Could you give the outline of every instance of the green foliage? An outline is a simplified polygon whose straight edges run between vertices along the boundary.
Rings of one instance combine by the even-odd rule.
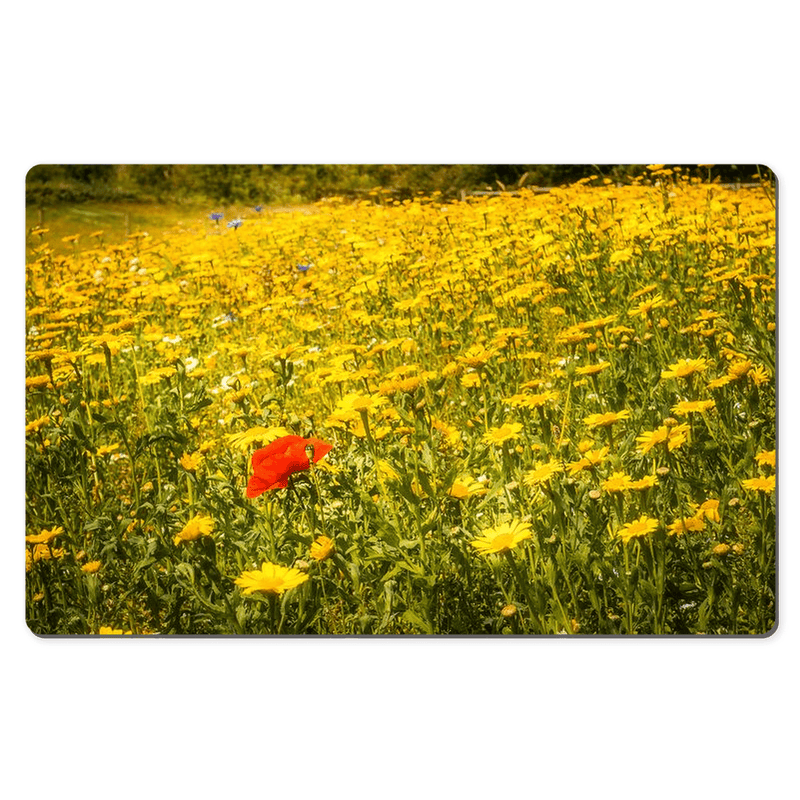
[[[513,190],[522,186],[562,186],[594,175],[625,183],[648,174],[643,165],[515,165],[490,164],[468,165],[405,164],[397,165],[350,165],[344,164],[302,165],[149,165],[38,165],[27,176],[27,203],[34,205],[52,205],[59,202],[114,201],[134,200],[261,204],[292,204],[312,202],[329,196],[363,197],[378,188],[396,198],[404,199],[418,194],[438,192],[445,198],[459,197],[463,192]],[[748,183],[761,178],[768,179],[768,170],[752,165],[723,165],[711,168],[693,168],[697,174],[720,181]]]
[[[619,188],[598,179],[540,195],[529,190],[447,204],[435,197],[321,203],[306,213],[247,215],[236,229],[202,217],[177,232],[57,253],[43,230],[28,239],[26,425],[26,614],[34,633],[283,634],[330,635],[393,634],[766,634],[776,620],[774,462],[775,439],[774,216],[769,184],[735,192],[654,168],[647,182]],[[326,439],[333,449],[314,467],[294,471],[289,486],[246,497],[254,450],[288,434]],[[365,174],[347,167],[204,168],[190,171],[219,192],[280,178],[295,189],[351,182],[354,191]],[[308,579],[281,594],[242,591],[241,576],[266,562],[296,570]],[[383,181],[457,180],[447,167],[425,167],[417,173],[381,172]],[[523,538],[480,553],[475,542],[513,524]],[[158,168],[149,181],[178,180],[172,168]],[[333,550],[317,558],[311,546],[327,539]]]

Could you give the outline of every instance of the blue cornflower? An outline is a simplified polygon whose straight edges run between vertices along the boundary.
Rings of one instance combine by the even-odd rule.
[[[212,322],[212,328],[216,328],[218,327],[236,322],[238,319],[233,311],[229,311],[214,318]]]
[[[210,219],[214,221],[218,221],[224,217],[224,214],[220,212],[214,212],[210,214]]]
[[[238,229],[242,224],[242,220],[237,218],[227,223],[227,227],[230,228]]]
[[[306,272],[314,265],[310,264],[297,264],[296,267],[297,270],[302,272]]]
[[[254,209],[256,212],[260,212],[263,210],[263,206],[259,205],[255,205]]]

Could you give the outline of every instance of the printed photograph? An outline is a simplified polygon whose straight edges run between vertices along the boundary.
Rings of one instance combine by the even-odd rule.
[[[778,626],[776,491],[776,175],[765,165],[662,164],[462,165],[55,165],[41,164],[27,174],[25,250],[25,609],[27,626],[36,636],[615,637],[769,636]]]

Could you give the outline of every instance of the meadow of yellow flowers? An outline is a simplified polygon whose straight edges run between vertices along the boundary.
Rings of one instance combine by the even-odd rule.
[[[727,189],[654,164],[645,178],[620,187],[598,178],[541,193],[531,189],[446,203],[435,195],[400,201],[378,190],[360,203],[335,197],[293,214],[251,209],[232,219],[215,210],[184,229],[134,234],[121,244],[104,244],[102,231],[53,243],[45,226],[28,231],[26,296],[26,609],[28,626],[38,634],[766,634],[775,626],[775,286],[776,218],[773,183]]]

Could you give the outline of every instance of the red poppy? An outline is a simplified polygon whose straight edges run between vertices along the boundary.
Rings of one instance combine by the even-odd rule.
[[[332,449],[332,445],[313,438],[308,439],[295,435],[288,435],[280,438],[272,442],[266,447],[255,452],[252,457],[253,475],[248,482],[246,494],[248,498],[254,498],[268,490],[287,487],[289,478],[293,473],[309,469],[310,461],[306,448],[313,448],[312,462],[316,463]]]

